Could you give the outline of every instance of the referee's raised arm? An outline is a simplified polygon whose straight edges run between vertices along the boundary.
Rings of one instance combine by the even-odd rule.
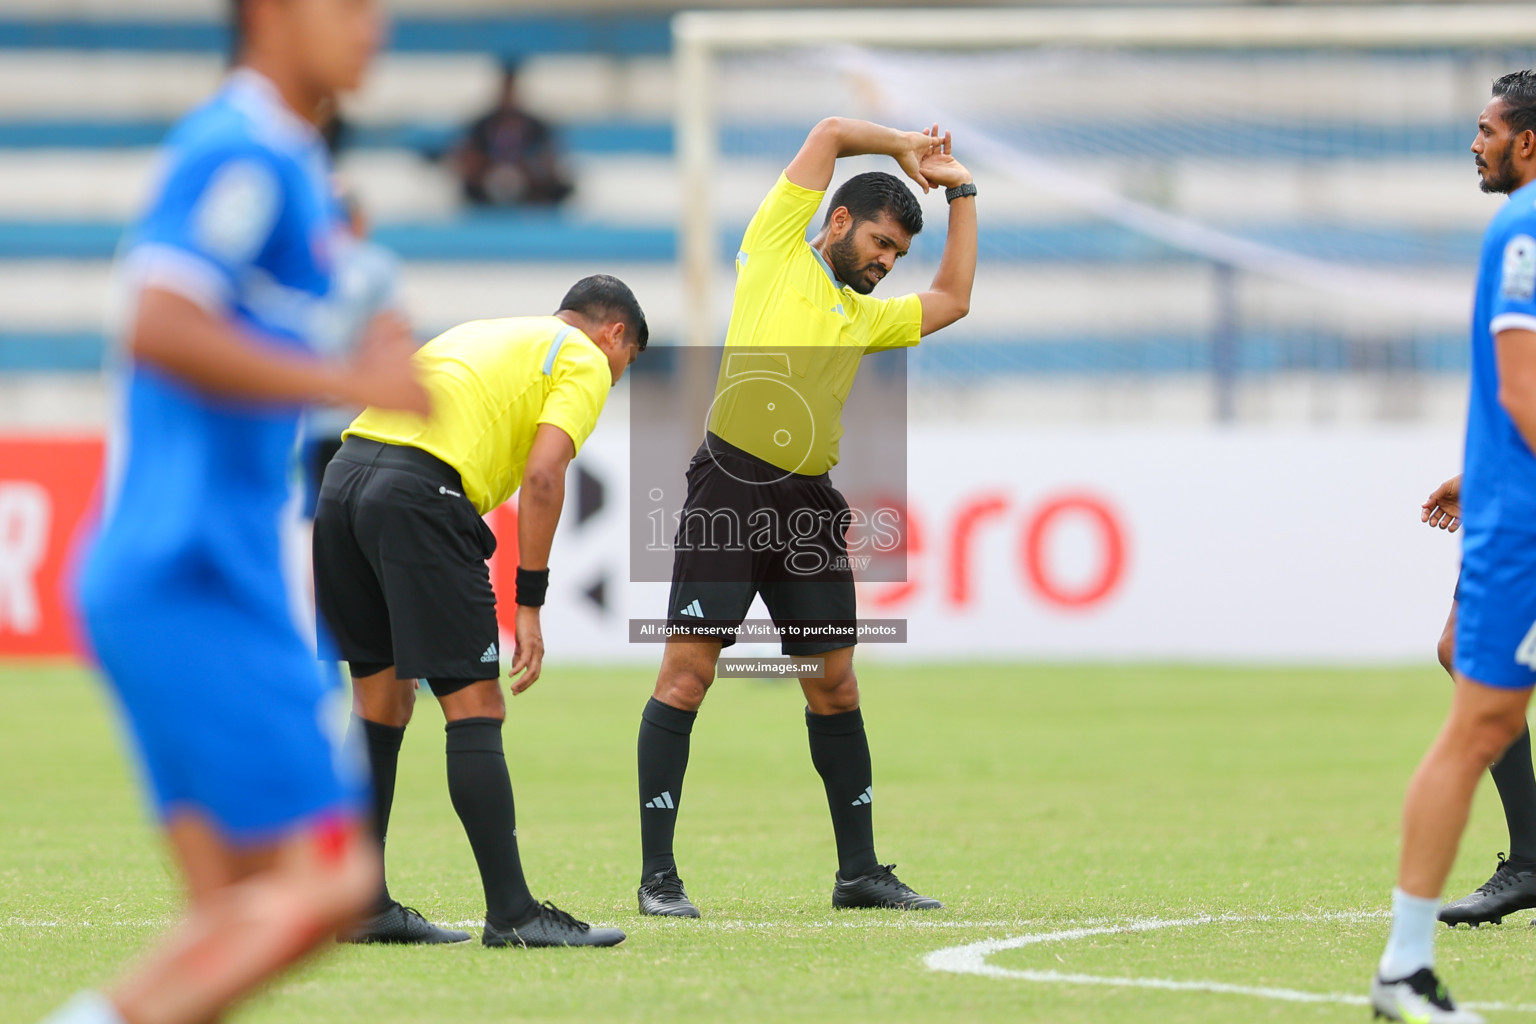
[[[929,289],[921,293],[922,315],[920,334],[926,336],[959,320],[968,313],[977,259],[976,189],[970,172],[952,154],[952,138],[936,124],[922,132],[908,132],[856,119],[828,117],[814,127],[784,172],[790,183],[816,192],[828,189],[838,158],[862,155],[887,155],[894,159],[905,174],[926,192],[935,187],[945,188],[950,209],[945,248]]]
[[[921,169],[923,157],[943,144],[942,140],[925,132],[907,132],[856,119],[828,117],[814,127],[785,171],[785,175],[794,185],[823,193],[830,185],[836,161],[840,158],[864,155],[886,155],[895,159],[906,175],[921,186],[926,194],[932,184]]]
[[[947,235],[939,266],[928,290],[919,294],[922,305],[921,335],[926,336],[963,318],[968,312],[976,268],[978,236],[975,204],[977,192],[970,172],[953,157],[950,133],[944,132],[940,145],[927,151],[920,162],[919,171],[931,185],[944,188],[949,207]],[[938,125],[931,129],[932,137],[938,137]]]

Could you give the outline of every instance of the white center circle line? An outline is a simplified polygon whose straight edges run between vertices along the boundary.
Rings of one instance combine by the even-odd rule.
[[[1292,921],[1352,921],[1389,918],[1384,911],[1330,913],[1310,915],[1207,915],[1176,919],[1137,919],[1118,925],[1080,928],[995,939],[940,949],[926,955],[923,962],[930,970],[1045,983],[1185,991],[1236,995],[1299,1003],[1368,1004],[1366,995],[1349,993],[1325,993],[1261,986],[1248,986],[1216,981],[1139,977],[1126,977],[998,967],[987,962],[992,954],[1038,944],[1073,941],[1107,934],[1127,934],[1211,924]],[[1461,1005],[1472,1010],[1536,1013],[1536,1005],[1495,1002],[1469,1002]]]

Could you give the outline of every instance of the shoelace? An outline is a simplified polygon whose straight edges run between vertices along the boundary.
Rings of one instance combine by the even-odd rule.
[[[576,928],[584,932],[591,930],[589,924],[578,920],[569,913],[559,909],[552,902],[545,900],[540,905],[540,915],[547,919]]]
[[[915,891],[897,878],[894,873],[895,863],[887,865],[877,865],[879,881],[888,883],[894,886],[903,893],[909,893],[915,895]]]
[[[1514,883],[1518,872],[1502,852],[1498,854],[1499,864],[1494,874],[1483,885],[1478,888],[1477,892],[1486,895],[1491,895],[1501,891]]]
[[[685,898],[685,890],[680,877],[675,874],[667,874],[650,884],[651,891],[658,896],[672,898]]]
[[[403,913],[409,917],[413,917],[420,920],[424,923],[428,923],[423,914],[414,908],[400,904],[400,908]]]

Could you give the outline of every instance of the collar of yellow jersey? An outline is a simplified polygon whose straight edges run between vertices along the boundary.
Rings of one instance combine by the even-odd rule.
[[[813,254],[835,287],[841,290],[847,286],[837,278],[834,272],[826,260],[815,246],[810,246]]]

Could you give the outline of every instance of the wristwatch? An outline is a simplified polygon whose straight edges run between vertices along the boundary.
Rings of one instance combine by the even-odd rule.
[[[946,189],[945,195],[947,202],[953,202],[955,199],[963,197],[975,197],[978,193],[977,186],[972,182],[968,182],[958,186]]]

